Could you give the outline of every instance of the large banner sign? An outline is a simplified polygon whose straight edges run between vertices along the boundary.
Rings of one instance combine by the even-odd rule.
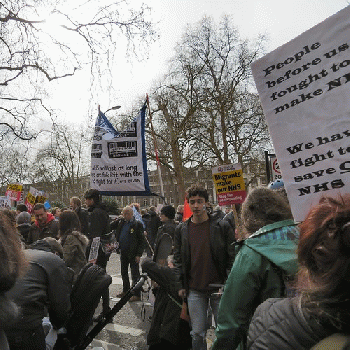
[[[19,201],[21,198],[21,197],[23,186],[22,184],[8,184],[5,196],[11,200],[15,201]]]
[[[349,6],[311,29],[252,64],[253,74],[263,107],[286,189],[295,220],[302,221],[312,205],[317,203],[322,195],[333,196],[350,192],[350,102],[350,28],[349,24],[350,8]]]
[[[126,131],[118,132],[111,124],[102,112],[100,112],[95,125],[95,132],[92,145],[91,156],[91,188],[99,190],[104,195],[151,195],[148,179],[144,134],[145,130],[145,119],[146,103],[137,117]]]
[[[245,199],[246,195],[245,186],[242,169],[240,164],[230,164],[228,165],[223,165],[216,167],[212,168],[212,173],[214,184],[217,194],[218,203],[220,206],[227,205],[237,204],[242,203]]]

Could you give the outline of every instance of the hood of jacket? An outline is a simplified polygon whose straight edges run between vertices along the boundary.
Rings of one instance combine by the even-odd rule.
[[[72,233],[69,233],[78,239],[85,248],[86,248],[89,242],[89,239],[83,234],[77,231],[73,231]]]
[[[50,222],[54,220],[55,220],[55,218],[53,214],[49,213],[47,213],[47,219],[44,225],[42,226],[40,226],[38,221],[36,219],[35,221],[35,225],[38,227],[44,227],[46,225]]]
[[[286,272],[286,273],[294,275],[297,271],[297,253],[296,253],[299,236],[299,229],[293,220],[284,220],[263,227],[243,242],[245,245],[262,255]]]

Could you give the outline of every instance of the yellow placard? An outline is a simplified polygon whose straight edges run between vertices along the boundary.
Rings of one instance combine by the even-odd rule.
[[[245,186],[242,169],[238,169],[236,170],[223,172],[221,173],[217,173],[213,174],[213,179],[215,187],[217,193],[236,191],[241,191],[245,190]]]

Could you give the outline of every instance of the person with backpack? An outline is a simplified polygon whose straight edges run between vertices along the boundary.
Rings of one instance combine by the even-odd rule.
[[[282,299],[278,298],[270,299],[259,306],[255,313],[249,328],[248,339],[248,346],[249,350],[306,349],[320,350],[325,349],[349,349],[350,327],[350,195],[346,194],[336,198],[323,197],[316,206],[312,207],[306,218],[300,225],[300,237],[297,251],[299,266],[296,285],[298,293],[294,298]]]
[[[170,205],[166,205],[162,207],[160,214],[160,218],[162,225],[158,229],[157,236],[155,240],[154,250],[154,254],[153,261],[159,262],[157,258],[159,254],[159,250],[162,245],[161,244],[163,238],[167,238],[167,242],[171,243],[171,246],[169,248],[168,255],[171,255],[174,238],[175,229],[177,225],[174,220],[175,216],[175,208]],[[166,261],[167,255],[165,255],[165,252],[160,252],[160,255],[163,255],[162,259],[164,260],[162,265],[167,265]]]
[[[223,294],[219,305],[218,320],[216,331],[216,338],[212,350],[225,350],[236,349],[239,345],[244,348],[249,324],[253,314],[258,305],[268,298],[283,296],[286,291],[286,281],[297,273],[297,258],[296,251],[299,234],[298,227],[294,222],[290,207],[285,197],[278,192],[265,188],[257,188],[251,191],[243,204],[241,213],[242,225],[248,236],[246,240],[236,243],[240,248],[225,285]]]

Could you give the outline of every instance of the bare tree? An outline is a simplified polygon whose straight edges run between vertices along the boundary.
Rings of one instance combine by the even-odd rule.
[[[246,162],[258,155],[261,147],[270,140],[259,99],[253,88],[250,64],[261,55],[264,38],[260,37],[255,42],[241,39],[238,31],[233,25],[229,17],[225,16],[217,26],[211,18],[206,17],[193,27],[188,27],[171,62],[169,73],[153,95],[155,112],[158,121],[157,136],[162,146],[161,158],[168,167],[173,169],[180,190],[182,190],[184,167],[205,168],[220,164],[226,164],[240,161],[244,167]]]
[[[32,183],[50,184],[51,188],[46,191],[52,194],[61,194],[60,198],[62,202],[68,203],[71,196],[80,194],[82,185],[81,181],[90,171],[90,158],[91,136],[86,128],[72,125],[67,125],[67,123],[59,123],[55,122],[49,139],[46,143],[42,143],[37,153],[36,158],[31,167],[31,177]]]
[[[145,47],[154,37],[152,23],[146,19],[149,8],[143,5],[135,11],[123,0],[116,2],[104,0],[79,1],[21,0],[1,0],[0,5],[0,48],[1,52],[0,65],[0,137],[11,133],[22,140],[30,139],[36,136],[38,131],[30,121],[34,116],[53,115],[46,101],[48,83],[74,75],[77,71],[90,64],[92,90],[106,76],[111,81],[111,68],[114,64],[114,53],[118,46],[117,39],[124,38],[131,53],[136,54],[136,50],[132,51],[138,45]],[[52,24],[57,23],[56,27]]]

